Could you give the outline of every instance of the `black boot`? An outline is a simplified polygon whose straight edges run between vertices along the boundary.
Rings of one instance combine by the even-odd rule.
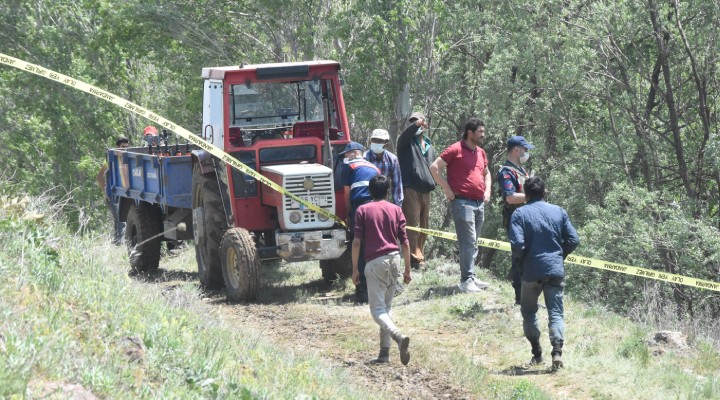
[[[531,344],[531,351],[533,355],[533,357],[530,362],[531,365],[537,365],[543,363],[542,350],[539,340],[535,339],[536,340],[529,340]]]
[[[554,346],[553,350],[551,354],[552,356],[552,360],[553,370],[557,370],[563,368],[564,366],[562,359],[562,347],[560,346]]]

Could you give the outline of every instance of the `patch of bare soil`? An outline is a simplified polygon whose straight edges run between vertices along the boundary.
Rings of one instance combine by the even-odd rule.
[[[263,335],[279,345],[300,352],[313,353],[327,360],[333,365],[344,370],[353,377],[357,385],[366,386],[370,394],[380,392],[386,397],[397,399],[469,399],[474,397],[463,388],[453,384],[445,372],[434,369],[431,365],[419,365],[411,360],[409,366],[402,366],[397,355],[397,349],[391,349],[391,362],[387,364],[375,364],[368,362],[378,355],[340,348],[334,338],[338,335],[358,335],[378,343],[377,327],[366,311],[367,305],[356,306],[325,304],[320,307],[287,304],[283,305],[267,304],[233,305],[219,299],[211,302],[219,305],[226,320],[244,326],[250,326],[263,331]]]
[[[229,304],[223,292],[208,292],[205,298],[194,300],[195,304],[185,304],[191,309],[202,314],[205,319],[216,319],[232,326],[249,327],[262,333],[262,337],[275,343],[280,347],[300,353],[315,355],[326,360],[333,366],[344,370],[358,386],[367,387],[368,393],[394,399],[470,399],[475,397],[463,387],[453,383],[447,372],[412,360],[408,366],[403,366],[400,362],[397,348],[391,349],[391,361],[387,364],[375,364],[370,362],[377,354],[376,349],[370,353],[353,349],[353,345],[343,345],[343,343],[367,341],[379,347],[378,328],[370,315],[367,304],[353,305],[352,299],[335,294],[321,281],[313,281],[294,286],[283,286],[267,282],[256,304]],[[159,285],[165,296],[171,298],[170,292],[185,284],[197,284],[192,273],[161,269],[150,275],[140,277],[139,282]],[[413,340],[428,342],[433,341],[432,337],[411,337],[411,356]],[[310,298],[300,299],[296,297],[298,292],[312,294]]]

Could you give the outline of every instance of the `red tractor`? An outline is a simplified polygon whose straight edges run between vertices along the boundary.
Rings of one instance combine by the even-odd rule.
[[[345,228],[334,219],[312,210],[283,193],[274,190],[196,146],[188,147],[189,154],[155,152],[151,146],[108,151],[111,175],[108,185],[119,204],[121,219],[128,221],[126,237],[130,249],[132,268],[144,271],[158,267],[160,241],[194,238],[200,282],[207,288],[226,287],[229,299],[243,301],[253,300],[257,297],[259,261],[281,258],[289,262],[319,260],[325,280],[349,274],[351,268]],[[284,188],[289,192],[343,219],[347,214],[343,201],[343,186],[336,181],[339,154],[350,140],[349,130],[341,88],[339,63],[332,61],[303,62],[203,68],[204,87],[202,138]],[[165,232],[155,240],[149,235]]]

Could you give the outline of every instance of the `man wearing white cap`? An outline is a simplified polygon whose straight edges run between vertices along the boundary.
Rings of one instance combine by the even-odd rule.
[[[364,153],[365,160],[370,162],[378,168],[382,174],[391,180],[392,198],[392,202],[396,205],[402,207],[403,197],[403,188],[401,174],[397,156],[385,149],[390,140],[388,131],[383,129],[376,129],[371,133],[370,140],[370,149]]]

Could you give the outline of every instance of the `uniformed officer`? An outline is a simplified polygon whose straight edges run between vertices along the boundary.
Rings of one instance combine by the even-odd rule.
[[[526,199],[523,189],[523,184],[529,175],[522,165],[528,161],[530,155],[528,151],[536,147],[527,142],[523,136],[512,136],[507,142],[507,158],[504,164],[500,168],[497,175],[497,180],[499,184],[499,193],[503,201],[503,224],[507,230],[509,230],[510,220],[514,211],[525,203]],[[521,276],[521,272],[513,259],[509,275],[511,279],[515,294],[515,303],[520,305]]]
[[[344,186],[345,204],[348,211],[348,223],[350,230],[350,235],[349,239],[352,243],[354,236],[356,210],[362,205],[372,201],[372,197],[369,190],[369,182],[375,176],[381,174],[380,170],[370,162],[363,159],[364,147],[360,144],[356,142],[350,142],[342,153],[345,164],[342,173],[342,182]],[[359,303],[367,303],[368,299],[367,286],[364,273],[365,261],[363,254],[365,250],[361,250],[358,264],[358,268],[360,275],[360,282],[356,287],[356,298]]]

